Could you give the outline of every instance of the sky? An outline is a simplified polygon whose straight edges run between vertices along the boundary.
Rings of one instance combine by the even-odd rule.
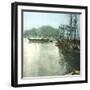
[[[61,24],[64,24],[69,25],[69,18],[70,20],[69,15],[71,14],[61,13],[53,13],[39,12],[32,12],[27,11],[23,12],[23,23],[24,31],[27,30],[29,30],[33,28],[39,28],[39,27],[48,25],[54,27],[54,28],[58,28]]]

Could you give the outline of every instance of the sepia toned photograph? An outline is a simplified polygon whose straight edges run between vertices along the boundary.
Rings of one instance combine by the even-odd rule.
[[[80,14],[76,13],[64,13],[60,12],[56,13],[48,12],[23,11],[23,68],[22,76],[25,77],[33,77],[48,76],[71,75],[80,75]]]

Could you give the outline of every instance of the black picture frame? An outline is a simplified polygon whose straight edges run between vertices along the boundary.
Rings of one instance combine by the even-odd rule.
[[[88,29],[88,20],[87,22],[88,18],[88,7],[86,6],[80,6],[66,5],[52,4],[36,3],[19,2],[18,2],[15,2],[11,4],[11,86],[16,87],[32,86],[36,86],[49,85],[53,85],[64,84],[68,84],[83,83],[87,83],[88,81],[88,65],[87,56],[88,50],[87,52],[88,46],[87,47],[88,40],[87,42],[88,37],[87,39],[88,35],[87,37]],[[55,9],[59,8],[63,8],[65,9],[70,8],[68,9],[84,10],[85,12],[85,30],[84,28],[85,32],[85,44],[84,42],[85,46],[85,74],[84,72],[85,76],[85,79],[83,80],[79,79],[81,80],[69,81],[61,81],[55,82],[57,81],[50,82],[46,82],[40,83],[36,82],[38,83],[29,83],[23,84],[25,83],[19,84],[18,81],[18,37],[19,39],[18,34],[18,7],[20,6],[29,6],[27,7],[31,6],[42,7],[48,8],[46,7],[53,8],[57,8]]]

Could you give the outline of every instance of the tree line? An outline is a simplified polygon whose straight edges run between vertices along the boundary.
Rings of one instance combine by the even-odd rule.
[[[70,14],[69,17],[70,18],[69,23],[68,25],[62,24],[63,25],[59,25],[59,27],[55,28],[52,26],[46,25],[48,26],[42,26],[38,28],[35,28],[35,27],[29,30],[24,31],[23,36],[26,38],[32,38],[30,37],[38,38],[36,37],[41,38],[46,38],[50,39],[50,38],[60,41],[64,39],[71,40],[79,40],[80,38],[78,26],[78,19],[76,14]]]

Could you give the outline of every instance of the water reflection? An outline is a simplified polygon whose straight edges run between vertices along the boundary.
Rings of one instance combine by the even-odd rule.
[[[40,76],[46,76],[61,75],[65,75],[71,72],[75,69],[76,70],[80,70],[80,60],[79,56],[80,57],[79,53],[74,53],[76,52],[71,51],[71,53],[68,53],[60,49],[57,46],[56,47],[54,42],[43,43],[37,42],[35,43],[27,41],[29,40],[24,40],[24,47],[23,47],[24,49],[23,56],[24,54],[23,59],[23,77],[27,77]]]

